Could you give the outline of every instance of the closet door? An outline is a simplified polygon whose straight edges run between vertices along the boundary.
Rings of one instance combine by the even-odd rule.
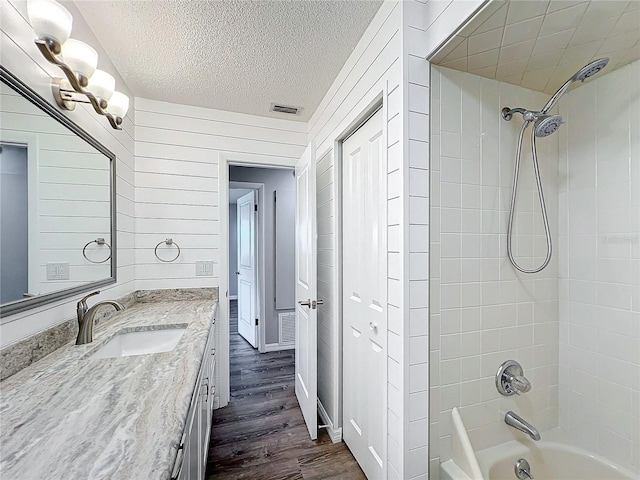
[[[369,479],[386,478],[387,358],[387,266],[386,163],[383,148],[382,134],[383,116],[381,109],[343,143],[343,392],[343,438]]]

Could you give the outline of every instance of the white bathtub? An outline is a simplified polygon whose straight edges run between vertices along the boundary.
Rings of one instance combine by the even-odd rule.
[[[465,431],[460,433],[459,428],[465,429],[457,411],[453,414],[454,424],[452,459],[440,464],[440,480],[517,480],[514,469],[516,461],[523,458],[529,462],[531,474],[538,480],[639,480],[640,475],[615,465],[606,459],[579,448],[555,441],[541,440],[537,442],[526,440],[521,442],[516,440],[475,452],[472,449]]]

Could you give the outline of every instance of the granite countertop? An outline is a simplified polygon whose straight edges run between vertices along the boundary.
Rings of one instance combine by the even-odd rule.
[[[176,456],[217,302],[213,300],[183,300],[138,303],[114,315],[107,324],[95,327],[93,343],[85,345],[68,344],[0,383],[0,477],[14,480],[57,479],[169,479]],[[98,359],[87,358],[120,331],[172,328],[178,326],[187,326],[175,349],[168,352],[118,358]]]

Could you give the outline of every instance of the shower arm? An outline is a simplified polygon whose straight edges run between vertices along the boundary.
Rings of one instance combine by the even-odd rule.
[[[560,98],[568,89],[574,81],[574,78],[571,78],[552,96],[545,106],[541,109],[540,114],[547,114],[549,110],[551,110],[556,103],[557,103]]]

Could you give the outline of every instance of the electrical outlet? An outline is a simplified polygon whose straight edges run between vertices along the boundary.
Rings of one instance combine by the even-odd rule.
[[[196,261],[196,276],[213,276],[213,261]]]
[[[47,280],[69,280],[69,263],[47,263],[46,266],[47,276]]]

